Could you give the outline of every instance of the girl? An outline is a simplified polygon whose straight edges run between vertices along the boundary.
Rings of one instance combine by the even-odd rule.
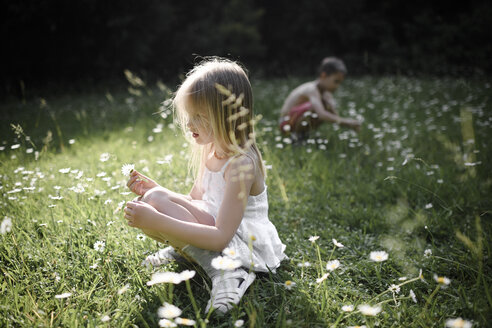
[[[246,73],[238,64],[224,59],[214,58],[203,62],[190,71],[175,95],[173,104],[178,123],[194,139],[195,149],[192,163],[197,177],[189,195],[184,195],[168,190],[134,170],[127,184],[130,190],[141,196],[134,201],[127,202],[124,212],[129,226],[138,228],[151,237],[161,242],[167,242],[202,266],[212,281],[211,297],[206,309],[207,313],[211,307],[223,313],[231,309],[240,299],[255,278],[253,271],[274,272],[284,258],[285,245],[280,241],[277,231],[268,218],[267,187],[265,183],[265,167],[255,141],[252,89]],[[241,262],[241,267],[223,272],[213,267],[210,262],[226,248]],[[164,256],[171,257],[176,254],[172,248],[167,248]]]

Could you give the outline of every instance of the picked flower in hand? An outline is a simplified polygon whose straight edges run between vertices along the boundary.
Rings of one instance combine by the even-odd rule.
[[[125,176],[129,176],[131,174],[134,169],[134,164],[124,164],[121,169],[122,174]]]

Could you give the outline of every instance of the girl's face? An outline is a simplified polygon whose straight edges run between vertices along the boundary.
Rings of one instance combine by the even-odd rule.
[[[205,115],[196,112],[194,113],[189,113],[189,119],[187,125],[188,128],[192,134],[192,136],[197,144],[201,145],[205,145],[210,143],[214,141],[213,137],[213,133],[209,123]]]

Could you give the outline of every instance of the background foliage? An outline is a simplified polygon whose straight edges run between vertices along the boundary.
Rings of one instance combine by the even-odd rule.
[[[350,72],[357,74],[405,74],[474,75],[491,74],[492,68],[489,59],[492,53],[492,6],[489,1],[477,0],[453,3],[437,1],[405,1],[331,0],[327,1],[309,0],[294,2],[274,0],[262,1],[217,0],[212,2],[192,1],[149,0],[144,2],[126,0],[115,2],[104,0],[84,0],[73,2],[57,0],[39,1],[11,1],[3,4],[0,16],[0,30],[5,56],[0,68],[3,90],[8,92],[19,88],[20,81],[27,85],[51,83],[123,79],[122,71],[127,68],[138,72],[148,78],[156,77],[171,80],[191,66],[196,56],[219,55],[238,59],[254,72],[268,75],[313,74],[321,58],[328,55],[340,56],[346,61]]]

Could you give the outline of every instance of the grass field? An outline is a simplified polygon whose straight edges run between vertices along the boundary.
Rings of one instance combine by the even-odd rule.
[[[280,135],[276,126],[277,114],[286,94],[300,79],[254,81],[256,112],[264,116],[257,126],[258,140],[268,168],[270,219],[276,225],[289,257],[275,274],[260,275],[237,307],[224,317],[204,314],[210,282],[200,269],[191,264],[173,263],[156,268],[140,265],[143,259],[164,246],[127,226],[121,211],[122,203],[133,198],[125,187],[126,179],[120,171],[122,164],[133,162],[138,169],[170,189],[187,194],[193,183],[187,169],[189,145],[172,123],[172,115],[160,105],[170,95],[164,86],[144,87],[136,83],[128,90],[93,92],[4,101],[1,105],[0,142],[0,271],[0,327],[158,327],[158,309],[165,301],[182,309],[181,317],[196,320],[196,326],[229,327],[242,324],[246,327],[345,327],[363,325],[370,327],[488,327],[492,319],[492,264],[491,257],[492,203],[492,105],[490,80],[387,78],[349,78],[335,94],[342,115],[365,119],[360,134],[327,124],[301,146]],[[146,286],[154,272],[196,270],[195,277],[182,283]],[[384,251],[389,257],[375,261],[369,255],[374,251]],[[333,239],[345,247],[335,246]]]

